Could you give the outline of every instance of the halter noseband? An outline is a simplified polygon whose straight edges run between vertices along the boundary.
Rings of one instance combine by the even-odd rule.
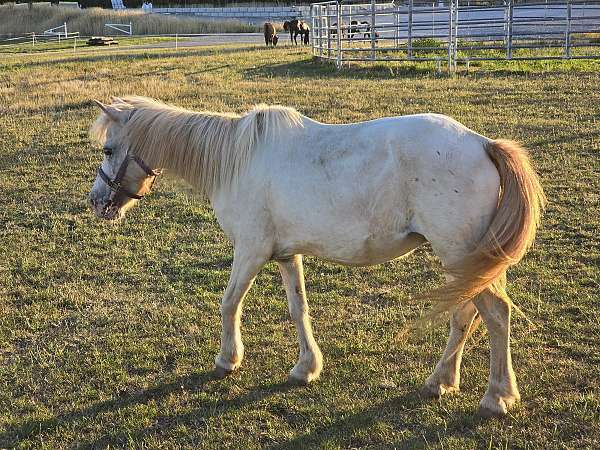
[[[136,194],[129,191],[121,185],[123,179],[130,161],[135,161],[138,165],[146,174],[148,178],[152,177],[153,178],[151,182],[149,191],[152,187],[157,176],[161,174],[161,171],[157,171],[152,169],[140,158],[136,155],[126,155],[126,156],[119,169],[114,179],[111,180],[109,176],[104,172],[101,166],[98,169],[98,174],[103,181],[107,184],[113,193],[110,200],[112,200],[117,194],[122,193],[130,198],[139,200],[143,198],[145,194],[141,195]]]

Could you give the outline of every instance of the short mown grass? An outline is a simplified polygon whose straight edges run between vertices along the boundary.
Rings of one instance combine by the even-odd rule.
[[[600,447],[599,355],[600,223],[600,77],[597,63],[546,62],[542,64],[483,63],[476,70],[453,77],[436,76],[431,66],[391,64],[340,71],[312,60],[305,50],[282,46],[278,49],[223,47],[193,49],[10,56],[0,63],[0,447],[43,448],[395,448],[596,448]],[[148,95],[189,108],[241,112],[260,102],[289,105],[318,120],[339,123],[427,111],[446,113],[487,136],[519,139],[530,149],[550,202],[536,246],[509,274],[509,292],[535,326],[515,315],[513,322],[514,363],[524,402],[505,419],[482,420],[474,413],[487,384],[488,348],[484,327],[471,339],[464,359],[462,393],[434,402],[422,401],[417,392],[442,352],[447,331],[444,325],[403,342],[396,333],[428,307],[410,297],[443,281],[439,264],[426,246],[406,259],[368,268],[350,268],[306,258],[307,286],[315,333],[326,360],[321,380],[307,387],[292,387],[284,381],[297,356],[295,330],[288,318],[285,295],[276,266],[270,263],[259,276],[246,301],[243,322],[246,357],[241,371],[221,381],[210,376],[219,343],[219,300],[227,282],[232,252],[208,205],[177,180],[161,178],[154,192],[117,227],[97,220],[87,211],[86,200],[102,153],[89,142],[86,130],[98,112],[91,99],[130,94]]]

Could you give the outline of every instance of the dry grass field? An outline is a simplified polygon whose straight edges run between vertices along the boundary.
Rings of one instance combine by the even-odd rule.
[[[283,46],[274,50],[261,47],[110,51],[5,56],[0,61],[0,407],[0,447],[39,448],[519,448],[600,448],[600,329],[599,318],[600,298],[600,64],[567,62],[488,64],[454,77],[436,76],[430,67],[393,65],[340,71],[313,61],[305,50]],[[225,380],[214,379],[211,372],[219,344],[219,300],[227,282],[232,252],[208,205],[177,180],[160,178],[155,191],[117,227],[96,220],[85,203],[102,153],[90,143],[86,130],[98,112],[91,99],[130,94],[148,95],[189,108],[241,112],[259,102],[289,105],[318,120],[338,123],[428,111],[448,114],[487,136],[519,139],[530,149],[550,202],[535,248],[509,274],[509,292],[534,325],[516,315],[513,320],[513,358],[524,402],[504,419],[481,419],[474,413],[487,384],[488,344],[483,326],[466,346],[461,393],[436,401],[422,401],[417,392],[442,352],[448,327],[442,326],[402,341],[397,332],[428,307],[411,297],[442,282],[440,266],[426,246],[404,260],[366,268],[346,268],[307,257],[305,267],[315,334],[326,359],[321,379],[306,388],[288,385],[285,379],[297,356],[297,345],[277,267],[271,263],[259,276],[246,301],[242,326],[247,355],[241,370]]]
[[[20,35],[33,32],[40,33],[51,28],[59,26],[66,22],[69,32],[79,32],[82,36],[122,34],[104,27],[106,23],[114,23],[127,24],[131,22],[135,35],[162,34],[176,34],[239,32],[249,32],[260,31],[260,27],[234,20],[221,21],[201,20],[191,17],[184,17],[168,16],[157,14],[146,14],[138,10],[131,10],[117,11],[98,8],[81,9],[66,7],[39,5],[34,4],[32,9],[28,9],[25,5],[0,5],[0,35]]]

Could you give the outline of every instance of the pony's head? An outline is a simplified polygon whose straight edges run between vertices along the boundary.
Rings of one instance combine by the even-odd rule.
[[[91,128],[91,134],[103,147],[104,158],[98,170],[96,178],[89,196],[90,207],[96,216],[109,220],[114,220],[122,218],[127,210],[145,195],[150,192],[153,182],[160,172],[149,167],[141,158],[130,151],[127,140],[128,130],[128,124],[136,110],[133,106],[115,97],[111,105],[105,105],[100,102],[96,101],[102,112]]]

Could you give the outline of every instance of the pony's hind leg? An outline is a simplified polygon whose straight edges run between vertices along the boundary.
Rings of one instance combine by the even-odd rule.
[[[302,259],[302,255],[295,255],[291,259],[284,261],[279,261],[278,263],[285,287],[288,301],[290,315],[296,326],[300,350],[298,361],[290,373],[290,380],[304,384],[315,380],[319,375],[322,369],[322,354],[313,336],[312,329],[308,312],[308,306],[305,289]]]
[[[510,328],[511,306],[509,302],[494,293],[490,289],[486,290],[476,298],[474,302],[488,329],[490,344],[490,367],[488,388],[480,403],[480,413],[485,416],[494,415],[504,415],[516,403],[520,400],[520,395],[518,390],[515,376],[512,365],[510,346]]]
[[[478,325],[477,311],[473,303],[469,301],[460,306],[453,314],[450,321],[450,333],[445,350],[441,358],[437,364],[433,372],[425,382],[424,390],[424,394],[428,396],[438,398],[445,394],[459,391],[460,379],[460,368],[464,346],[473,329]]]
[[[221,344],[220,352],[215,360],[217,376],[224,376],[238,368],[242,361],[244,352],[240,328],[242,303],[256,276],[269,257],[262,257],[256,252],[235,250],[230,278],[220,306],[222,323]]]

